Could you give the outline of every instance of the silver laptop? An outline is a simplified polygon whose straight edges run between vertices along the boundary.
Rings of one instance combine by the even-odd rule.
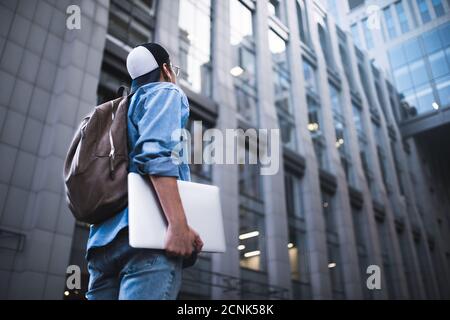
[[[164,249],[167,221],[163,212],[156,194],[148,176],[144,176],[134,173],[129,173],[128,178],[129,241],[131,246],[135,248]],[[180,195],[188,223],[194,230],[198,232],[204,243],[202,251],[207,252],[225,252],[225,240],[222,215],[219,192],[219,188],[214,186],[182,181],[178,181],[178,186]]]

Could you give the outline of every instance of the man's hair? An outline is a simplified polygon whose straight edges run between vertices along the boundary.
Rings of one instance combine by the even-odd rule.
[[[148,76],[148,82],[159,82],[162,75],[166,81],[167,79],[163,70],[162,67],[158,67],[158,68],[152,71]],[[166,63],[169,70],[171,70],[170,63],[170,58],[168,58],[165,63]]]

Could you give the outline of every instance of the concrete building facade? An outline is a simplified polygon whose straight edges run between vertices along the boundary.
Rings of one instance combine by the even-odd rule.
[[[151,41],[160,42],[171,54],[173,63],[181,67],[180,85],[188,95],[191,105],[190,129],[196,128],[201,120],[204,128],[232,129],[267,128],[281,130],[282,154],[280,169],[274,176],[261,176],[256,165],[192,165],[192,177],[196,181],[218,185],[221,189],[227,247],[226,254],[203,254],[195,267],[186,270],[180,298],[197,299],[448,299],[450,252],[448,206],[437,202],[427,186],[431,183],[414,144],[402,136],[394,113],[401,107],[399,96],[387,73],[373,64],[370,56],[355,46],[351,34],[338,26],[328,4],[314,0],[158,0],[76,0],[27,0],[0,1],[0,91],[0,299],[81,299],[87,286],[88,278],[84,258],[88,227],[74,220],[65,203],[62,170],[66,151],[79,122],[94,106],[112,98],[120,84],[129,84],[125,63],[126,55],[135,45]],[[70,265],[79,265],[83,273],[81,290],[70,290],[65,287],[66,269]],[[381,290],[369,290],[366,283],[368,267],[374,265],[381,269]],[[81,29],[68,29],[66,22],[76,11],[67,10],[70,5],[77,5],[81,15]],[[242,148],[247,158],[252,151],[250,139]]]

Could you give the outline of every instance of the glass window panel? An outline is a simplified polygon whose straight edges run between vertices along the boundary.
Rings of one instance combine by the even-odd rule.
[[[432,53],[442,48],[442,44],[441,40],[439,36],[438,30],[434,30],[432,31],[427,33],[423,36],[424,46],[427,53]]]
[[[210,96],[211,94],[211,4],[211,0],[194,1],[192,0],[180,0],[180,12],[184,13],[179,15],[180,41],[180,62],[182,69],[181,77],[195,92]]]
[[[323,192],[322,193],[322,199],[323,211],[325,219],[327,232],[336,233],[337,233],[336,219],[335,215],[336,213],[334,210],[333,196],[327,193]]]
[[[411,88],[413,85],[409,70],[407,66],[405,66],[394,71],[394,76],[397,87],[397,89],[401,92]]]
[[[428,85],[424,85],[426,86],[421,87],[416,90],[416,95],[418,104],[417,108],[418,114],[427,113],[425,112],[433,111],[433,104],[435,101],[433,94],[432,88]]]
[[[253,25],[252,14],[251,10],[246,7],[241,1],[237,0],[232,0],[230,3],[230,14],[231,36],[231,44],[234,46],[240,44],[244,39],[253,37]]]
[[[285,178],[286,196],[286,205],[287,203],[288,216],[293,218],[297,218],[304,219],[303,204],[303,195],[301,185],[301,180],[296,176],[292,174],[288,173]]]
[[[444,51],[439,51],[429,56],[429,60],[433,75],[434,78],[437,78],[446,75],[450,72],[445,53]]]
[[[247,156],[246,164],[239,164],[239,189],[241,194],[250,198],[258,200],[262,200],[262,186],[261,182],[260,169],[258,165],[249,164],[249,151],[247,148],[246,153],[246,158]]]
[[[305,61],[304,61],[303,65],[304,75],[306,86],[307,89],[314,93],[318,93],[317,82],[316,75],[316,71],[312,65]]]
[[[429,22],[431,19],[431,18],[426,0],[417,0],[417,5],[419,9],[420,14],[422,19],[422,22],[425,23]]]
[[[365,36],[366,44],[367,49],[371,49],[374,47],[372,33],[368,25],[369,23],[367,18],[363,20],[363,27]]]
[[[390,6],[384,9],[383,8],[383,12],[385,20],[387,32],[387,36],[388,35],[390,39],[392,39],[396,37],[396,33],[395,24],[392,15],[391,11],[391,7]]]
[[[309,270],[310,270],[309,263],[309,257],[308,252],[309,252],[306,239],[306,233],[302,231],[291,228],[289,230],[289,240],[288,249],[289,257],[291,268],[291,275],[292,279],[298,281],[302,283],[309,283],[310,279]]]
[[[443,46],[446,47],[450,46],[450,23],[447,23],[447,24],[440,28],[439,31],[440,36]]]
[[[415,38],[405,43],[403,46],[407,61],[410,62],[414,61],[422,57],[422,51],[419,42],[417,38]]]
[[[239,242],[240,260],[240,266],[244,268],[256,271],[264,271],[265,267],[264,237],[264,217],[261,215],[253,212],[241,207],[240,210]]]
[[[419,60],[415,62],[414,62],[409,65],[410,67],[410,71],[411,77],[415,86],[418,86],[425,83],[429,81],[428,75],[427,72],[425,65],[424,60]]]
[[[450,106],[450,76],[448,76],[437,80],[436,83],[436,88],[438,92],[441,106],[446,107]]]
[[[353,106],[353,120],[356,128],[359,134],[364,133],[364,129],[362,119],[362,112],[360,108],[358,106],[354,105]]]
[[[443,16],[445,13],[443,5],[441,0],[432,0],[432,3],[436,16],[439,17]]]
[[[340,92],[339,91],[334,85],[330,84],[330,97],[333,110],[333,111],[335,114],[336,115],[342,115],[342,108]]]
[[[296,5],[298,24],[301,41],[305,43],[307,42],[307,37],[306,35],[307,33],[305,29],[305,26],[307,26],[306,21],[306,17],[303,7],[304,9],[304,4],[303,0],[298,0],[296,1]]]
[[[390,50],[389,51],[389,57],[391,65],[392,68],[395,69],[405,64],[406,62],[406,58],[403,49],[404,48],[400,45]]]
[[[354,42],[356,46],[361,47],[361,44],[358,31],[358,27],[357,24],[353,24],[351,27],[351,31],[353,39]]]
[[[406,15],[402,1],[400,1],[395,4],[395,6],[397,14],[399,20],[402,33],[405,33],[409,31],[409,28],[408,19]]]
[[[281,5],[280,0],[268,0],[268,9],[269,13],[271,16],[275,16],[278,18],[280,18],[281,11],[280,13]]]
[[[418,105],[415,92],[414,90],[406,90],[408,91],[404,91],[403,94],[404,98],[402,99],[404,100],[408,103],[410,107],[416,107],[416,109]]]

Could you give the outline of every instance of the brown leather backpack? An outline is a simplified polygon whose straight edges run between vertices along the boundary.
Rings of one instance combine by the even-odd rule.
[[[85,117],[75,134],[65,160],[64,171],[64,177],[67,203],[74,216],[78,221],[93,224],[98,224],[112,217],[126,207],[128,203],[127,182],[128,164],[127,114],[130,94],[108,102],[96,107],[94,111]]]

